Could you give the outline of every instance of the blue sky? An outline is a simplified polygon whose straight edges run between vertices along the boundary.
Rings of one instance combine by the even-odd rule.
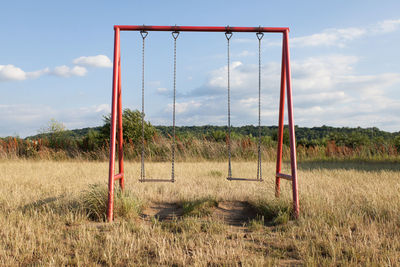
[[[290,33],[295,123],[300,126],[324,126],[377,127],[390,131],[400,131],[400,54],[398,50],[400,42],[400,1],[394,1],[208,1],[98,1],[2,1],[0,11],[0,136],[35,134],[53,118],[63,123],[70,129],[102,125],[102,116],[110,112],[113,44],[113,24],[143,25],[266,26],[286,26],[292,28]],[[223,33],[185,33],[178,37],[177,112],[177,125],[226,124],[226,41]],[[146,40],[146,117],[154,124],[171,125],[173,42],[170,33],[150,32]],[[254,33],[233,34],[231,47],[232,59],[232,125],[257,124],[257,41]],[[271,34],[264,37],[262,47],[262,93],[262,125],[276,125],[279,83],[280,34]],[[123,106],[140,110],[141,40],[138,32],[123,32],[121,36]]]

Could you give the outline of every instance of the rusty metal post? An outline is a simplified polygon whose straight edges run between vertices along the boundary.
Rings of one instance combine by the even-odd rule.
[[[279,120],[278,124],[277,143],[277,156],[276,169],[276,173],[281,173],[282,161],[283,138],[284,126],[284,116],[285,94],[285,88],[286,72],[285,41],[283,37],[282,46],[282,52],[281,75],[280,93],[279,112]],[[276,176],[275,193],[276,197],[279,197],[280,193],[280,177]]]
[[[289,126],[290,148],[291,171],[292,183],[293,203],[294,215],[297,219],[299,215],[299,203],[298,192],[297,169],[296,148],[295,137],[295,133],[293,113],[292,91],[291,82],[290,58],[289,45],[289,32],[287,29],[284,34],[285,50],[286,71],[287,93],[288,117]]]
[[[113,219],[114,195],[114,177],[115,167],[116,133],[116,127],[117,105],[118,84],[119,62],[120,32],[119,28],[115,28],[114,45],[114,50],[113,73],[113,83],[112,100],[112,104],[110,126],[110,150],[109,173],[109,183],[108,198],[107,219],[110,223]]]

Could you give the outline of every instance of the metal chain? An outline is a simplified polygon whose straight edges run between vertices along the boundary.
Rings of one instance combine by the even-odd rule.
[[[228,103],[228,138],[227,142],[228,148],[228,179],[232,178],[231,154],[231,125],[230,116],[231,118],[230,109],[230,38],[232,37],[232,33],[228,31],[225,34],[227,41],[227,83]]]
[[[261,150],[261,41],[264,35],[262,32],[260,32],[256,34],[259,42],[258,52],[259,56],[259,66],[258,89],[258,158],[257,175],[257,179],[262,180],[262,166],[261,155],[262,157]]]
[[[141,160],[141,178],[142,182],[145,178],[144,158],[145,146],[144,124],[144,88],[145,84],[144,80],[145,74],[145,39],[147,36],[148,32],[144,31],[141,31],[140,33],[142,37],[142,111],[141,116],[142,136],[142,141]]]
[[[179,35],[179,32],[175,31],[173,33],[172,31],[172,36],[174,39],[174,65],[173,92],[173,133],[172,152],[172,164],[171,177],[171,181],[174,182],[175,180],[175,171],[174,167],[175,163],[175,157],[176,137],[175,125],[176,109],[176,46],[177,42],[176,42]]]

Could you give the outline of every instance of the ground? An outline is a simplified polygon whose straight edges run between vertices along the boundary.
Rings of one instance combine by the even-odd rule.
[[[300,219],[295,220],[290,216],[291,204],[291,190],[289,181],[282,180],[282,193],[279,201],[274,198],[274,162],[263,163],[264,182],[230,182],[225,179],[227,164],[223,162],[177,162],[176,167],[176,183],[139,183],[140,163],[126,162],[126,191],[129,196],[121,199],[124,209],[116,212],[114,222],[110,224],[89,216],[85,204],[93,184],[100,184],[98,188],[106,188],[108,166],[107,162],[3,160],[0,164],[0,266],[27,265],[73,265],[82,266],[105,265],[123,266],[172,265],[179,266],[230,265],[236,266],[351,265],[400,265],[400,168],[398,164],[387,162],[299,162]],[[146,169],[148,177],[162,178],[170,176],[171,163],[147,163]],[[257,164],[252,162],[233,162],[233,175],[252,178],[256,173]],[[130,201],[135,201],[135,212],[128,208],[134,205]]]

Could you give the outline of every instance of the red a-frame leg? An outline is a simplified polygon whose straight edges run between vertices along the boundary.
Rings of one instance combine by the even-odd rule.
[[[119,46],[119,50],[118,75],[118,104],[117,108],[118,122],[118,149],[119,169],[119,173],[121,176],[119,179],[119,183],[122,191],[124,188],[124,175],[123,154],[123,135],[122,106],[121,85],[121,57],[120,48]]]
[[[297,179],[297,166],[296,153],[295,134],[293,114],[292,92],[291,83],[290,58],[288,30],[286,30],[283,35],[282,63],[281,76],[280,101],[279,115],[278,138],[276,174],[276,189],[275,191],[276,197],[279,197],[280,191],[280,179],[290,180],[292,183],[293,205],[294,216],[298,219],[299,213],[298,184]],[[283,134],[284,124],[284,113],[285,91],[285,86],[287,90],[288,120],[289,124],[290,149],[291,171],[291,175],[281,173],[282,163]]]
[[[110,125],[110,150],[109,173],[109,185],[108,198],[107,219],[110,223],[113,219],[114,195],[114,181],[118,179],[122,190],[124,187],[123,158],[123,143],[122,120],[122,108],[121,87],[120,42],[120,28],[115,28],[114,47],[113,76],[112,106]],[[116,145],[117,121],[118,119],[118,143],[119,173],[115,175],[115,165]]]

